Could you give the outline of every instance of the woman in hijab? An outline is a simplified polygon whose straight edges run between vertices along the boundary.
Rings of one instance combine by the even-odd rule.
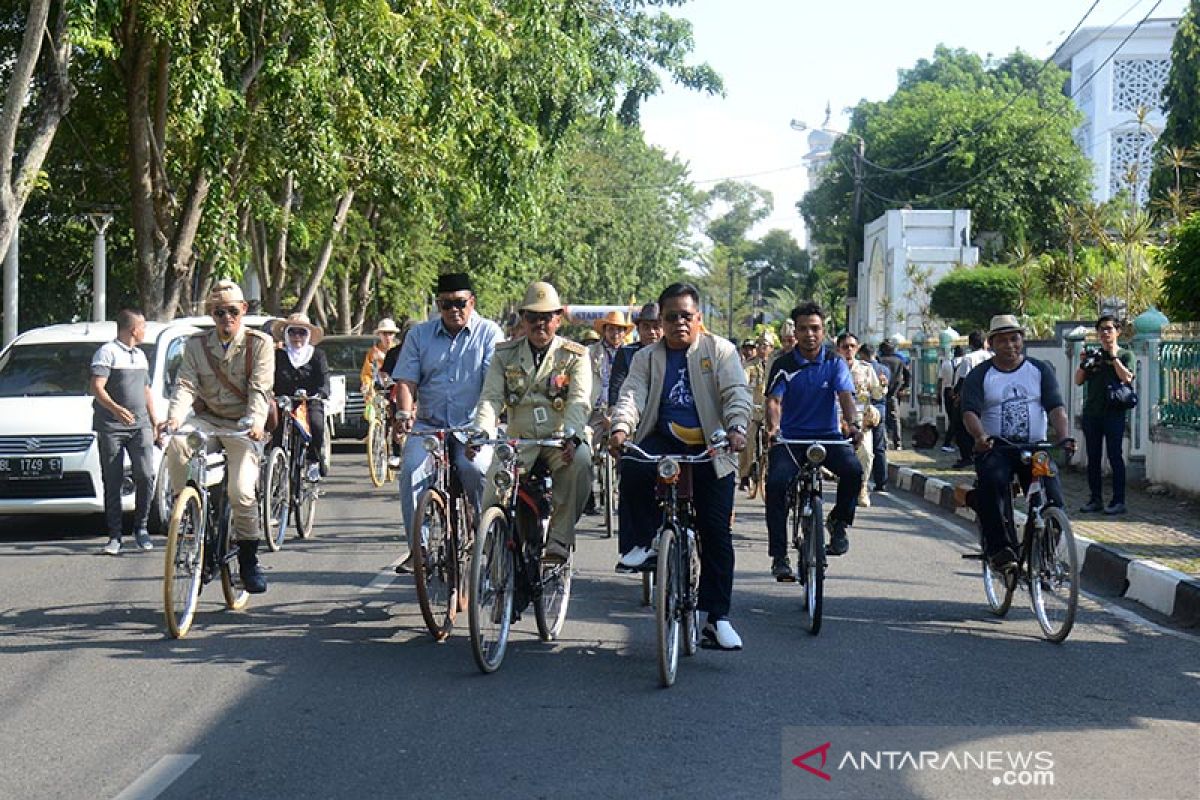
[[[304,313],[294,313],[285,319],[276,321],[274,325],[276,337],[282,337],[283,347],[275,351],[275,378],[274,391],[276,395],[293,397],[299,390],[304,390],[308,397],[327,399],[330,395],[329,369],[325,353],[314,346],[323,338],[323,329],[312,324]],[[315,465],[321,477],[327,474],[328,466],[323,460],[325,431],[323,403],[308,403],[307,416],[312,438],[306,454],[309,465]],[[275,431],[273,444],[278,444],[286,427],[286,420]]]

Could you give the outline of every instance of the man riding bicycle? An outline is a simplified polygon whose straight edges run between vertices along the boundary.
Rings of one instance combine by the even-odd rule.
[[[741,452],[739,460],[739,489],[746,489],[752,476],[751,472],[757,460],[765,455],[756,452],[755,442],[758,436],[758,430],[763,421],[766,385],[769,367],[771,363],[772,342],[767,333],[762,333],[755,342],[755,356],[743,365],[749,387],[752,393],[754,408],[747,433],[747,447]]]
[[[792,351],[775,362],[768,380],[766,419],[768,438],[778,436],[795,440],[839,440],[850,434],[853,447],[830,446],[822,466],[838,477],[837,501],[826,522],[831,537],[827,553],[832,556],[844,555],[850,548],[846,528],[853,524],[856,506],[863,480],[863,468],[854,452],[861,444],[862,436],[854,394],[855,388],[846,360],[825,344],[825,313],[816,303],[806,302],[791,311],[798,343]],[[766,488],[766,512],[772,572],[777,581],[788,582],[796,580],[787,556],[787,493],[799,471],[803,452],[793,445],[771,447]]]
[[[430,467],[432,458],[419,435],[422,431],[466,426],[470,422],[497,344],[504,337],[498,325],[475,312],[475,296],[469,276],[465,272],[439,275],[435,288],[440,316],[410,328],[391,377],[397,382],[397,407],[395,418],[400,432],[419,434],[407,437],[399,479],[402,519],[411,546],[414,533],[410,528],[417,497],[433,482],[436,473]],[[464,493],[478,516],[483,488],[483,474],[491,460],[491,448],[485,448],[470,457],[461,443],[452,437],[446,441],[455,462]],[[410,556],[399,566],[402,571],[407,569]]]
[[[255,443],[263,440],[274,381],[274,345],[269,335],[245,328],[242,320],[248,308],[240,287],[230,280],[221,280],[216,283],[205,304],[216,325],[212,331],[195,334],[185,344],[176,390],[163,429],[177,430],[194,410],[194,429],[217,436],[226,454],[228,496],[234,537],[238,545],[239,570],[245,590],[251,593],[265,593],[268,584],[256,558],[261,537],[256,493],[260,459]],[[190,450],[184,437],[172,437],[165,456],[172,490],[178,493],[186,482]],[[238,421],[245,417],[252,419],[248,437],[221,435],[237,433]]]
[[[522,471],[529,471],[539,459],[549,466],[553,483],[554,508],[543,558],[547,563],[565,563],[574,545],[574,529],[591,491],[591,453],[585,437],[592,396],[591,365],[586,347],[556,335],[565,311],[554,286],[539,280],[528,285],[520,310],[525,323],[526,336],[496,345],[475,412],[474,425],[490,437],[494,437],[501,412],[508,410],[506,434],[510,438],[552,438],[570,431],[574,435],[560,448],[522,448],[519,454]],[[485,481],[484,506],[493,504],[496,494],[493,475],[502,465],[494,460]]]
[[[701,568],[698,607],[709,615],[704,631],[705,639],[722,650],[741,650],[742,641],[727,617],[730,607],[735,563],[731,527],[737,467],[736,454],[746,446],[746,434],[753,402],[735,346],[726,340],[703,331],[698,290],[689,284],[677,283],[666,288],[658,298],[664,324],[664,339],[636,353],[614,410],[610,449],[618,458],[629,435],[647,454],[699,454],[715,431],[725,429],[733,453],[721,453],[710,463],[695,465],[692,473],[697,527],[701,545]],[[655,557],[653,538],[661,513],[655,499],[656,472],[653,464],[627,460],[621,467],[620,492],[623,519],[627,508],[630,525],[620,527],[622,557],[618,568],[636,569]]]
[[[1075,442],[1069,436],[1068,420],[1053,366],[1023,354],[1024,331],[1014,315],[993,316],[986,339],[994,357],[973,368],[965,378],[961,394],[964,427],[974,441],[975,467],[978,483],[975,495],[975,508],[984,537],[985,556],[996,570],[1012,568],[1018,561],[1012,544],[1006,541],[1004,522],[1005,500],[1015,472],[1024,486],[1030,482],[1032,466],[1020,463],[1015,452],[993,450],[992,437],[999,437],[1014,443],[1030,443],[1047,440],[1047,419],[1054,429],[1055,439],[1069,454],[1074,452]],[[1050,505],[1062,507],[1063,501],[1057,476],[1048,476],[1042,481]]]
[[[304,391],[308,398],[328,398],[330,394],[329,369],[326,354],[314,347],[323,339],[323,329],[312,324],[306,314],[295,313],[284,319],[273,322],[273,334],[283,339],[284,347],[275,351],[274,391],[275,396],[293,397],[300,391]],[[310,481],[327,475],[328,464],[324,463],[325,417],[323,403],[306,403],[306,417],[311,436],[306,455]],[[288,426],[281,423],[273,433],[272,444],[277,446],[286,434]]]

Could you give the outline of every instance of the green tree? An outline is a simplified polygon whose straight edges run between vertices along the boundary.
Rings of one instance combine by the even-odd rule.
[[[1177,198],[1192,196],[1196,191],[1198,183],[1197,171],[1185,155],[1200,147],[1200,0],[1190,0],[1187,10],[1180,20],[1173,39],[1170,71],[1163,98],[1167,121],[1155,144],[1156,166],[1151,177],[1151,196],[1161,202],[1169,202],[1170,193],[1174,190]]]
[[[1063,234],[1054,214],[1054,203],[1081,203],[1087,194],[1090,166],[1070,136],[1081,117],[1060,91],[1067,74],[1053,65],[1045,66],[1019,51],[992,65],[965,51],[938,47],[933,59],[902,73],[899,89],[885,102],[862,102],[854,109],[849,130],[865,140],[860,221],[870,220],[893,208],[971,208],[975,230],[998,232],[1008,242],[1024,240],[1038,250],[1058,244]],[[830,246],[830,257],[836,264],[848,235],[861,244],[862,228],[850,230],[857,142],[850,135],[836,140],[824,181],[797,204],[817,244]]]
[[[1162,290],[1163,311],[1172,319],[1178,321],[1189,321],[1200,320],[1200,212],[1195,212],[1172,231],[1170,243],[1162,250],[1160,258],[1164,274]]]
[[[1001,313],[1010,313],[1019,307],[1021,291],[1021,278],[1017,271],[1003,266],[958,269],[943,277],[933,289],[930,306],[932,312],[960,330],[986,328],[991,316]]]

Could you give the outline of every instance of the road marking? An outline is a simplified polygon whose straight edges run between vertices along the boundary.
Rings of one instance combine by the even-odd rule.
[[[1136,627],[1148,629],[1161,634],[1168,635],[1187,641],[1200,644],[1200,637],[1160,625],[1143,617],[1132,610],[1111,603],[1108,599],[1080,590],[1080,595],[1092,601],[1109,613]],[[955,524],[919,508],[915,503],[898,497],[890,493],[887,498],[910,510],[918,517],[931,521],[952,533],[973,543],[977,542],[978,533],[975,528],[967,529],[966,525]]]
[[[406,555],[401,555],[392,562],[365,586],[360,589],[362,593],[382,591],[392,584],[398,576],[394,569],[405,559]]]
[[[161,758],[136,780],[117,796],[114,800],[151,800],[157,797],[171,784],[201,758],[196,754],[172,754]]]

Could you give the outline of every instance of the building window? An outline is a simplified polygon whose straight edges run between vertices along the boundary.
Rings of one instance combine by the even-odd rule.
[[[1145,205],[1148,199],[1148,190],[1149,178],[1153,163],[1152,149],[1155,137],[1145,130],[1124,131],[1111,133],[1109,176],[1109,198],[1114,197],[1122,191],[1126,191],[1136,198],[1139,205]]]
[[[1092,100],[1094,92],[1093,91],[1095,83],[1092,79],[1092,75],[1094,68],[1094,62],[1088,61],[1077,71],[1074,78],[1075,92],[1075,101],[1080,107],[1090,104]],[[1087,81],[1086,85],[1083,84]]]
[[[1154,111],[1161,111],[1163,107],[1163,95],[1170,69],[1170,59],[1121,59],[1113,62],[1113,84],[1112,107],[1114,111],[1136,112],[1141,106]]]
[[[1076,144],[1084,155],[1090,159],[1093,151],[1092,144],[1092,127],[1090,123],[1085,123],[1075,130],[1073,137]]]

